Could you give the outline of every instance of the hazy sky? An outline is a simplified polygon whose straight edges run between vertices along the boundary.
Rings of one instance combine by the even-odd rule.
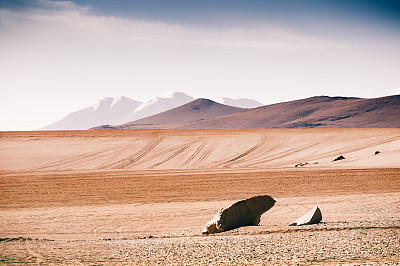
[[[171,91],[182,91],[194,97],[216,98],[220,96],[252,98],[267,104],[319,95],[337,96],[376,97],[400,94],[400,1],[338,0],[240,0],[87,0],[65,1],[37,0],[0,0],[0,85],[2,102],[0,106],[0,130],[29,130],[38,128],[62,118],[69,113],[88,106],[107,96],[125,96],[142,102]]]

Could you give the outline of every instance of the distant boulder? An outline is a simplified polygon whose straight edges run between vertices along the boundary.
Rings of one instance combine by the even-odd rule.
[[[289,224],[291,226],[297,226],[304,225],[315,224],[319,223],[322,219],[322,214],[319,208],[318,207],[314,207],[314,208],[304,215],[296,220]]]
[[[223,208],[215,215],[213,219],[208,222],[202,232],[204,234],[209,234],[221,232],[233,229],[244,226],[255,225],[259,225],[261,215],[273,207],[276,201],[271,197],[267,195],[262,196],[258,196],[237,202],[227,208]]]
[[[334,161],[342,160],[346,158],[342,155],[333,160]]]
[[[301,162],[296,164],[295,163],[295,167],[303,166],[308,165],[308,162],[303,163]]]

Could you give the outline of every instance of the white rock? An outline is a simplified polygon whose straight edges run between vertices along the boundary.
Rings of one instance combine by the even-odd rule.
[[[314,207],[314,208],[304,215],[296,220],[289,224],[291,226],[298,226],[303,225],[314,224],[319,223],[322,219],[322,214],[319,208],[318,207]]]

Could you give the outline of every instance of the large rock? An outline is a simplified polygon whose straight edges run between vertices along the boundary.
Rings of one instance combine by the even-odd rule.
[[[314,207],[314,208],[304,215],[296,220],[289,224],[291,226],[298,226],[303,225],[314,224],[319,223],[322,219],[322,214],[319,208],[318,207]]]
[[[261,215],[274,206],[276,201],[271,197],[267,195],[262,196],[258,196],[237,202],[227,208],[223,208],[215,215],[213,219],[208,222],[202,232],[204,234],[208,234],[221,232],[237,228],[242,226],[255,225],[259,224]]]

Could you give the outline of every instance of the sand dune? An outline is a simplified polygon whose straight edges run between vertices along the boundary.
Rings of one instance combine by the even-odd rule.
[[[57,132],[1,133],[0,170],[15,170],[30,169],[34,170],[131,169],[139,170],[152,169],[156,170],[169,169],[233,169],[252,168],[256,169],[271,168],[292,168],[296,163],[308,162],[307,168],[386,167],[398,167],[400,163],[400,131],[396,129],[305,129],[301,130],[158,130]],[[345,156],[345,160],[331,162],[339,155]],[[379,155],[374,155],[376,151],[380,151]]]

